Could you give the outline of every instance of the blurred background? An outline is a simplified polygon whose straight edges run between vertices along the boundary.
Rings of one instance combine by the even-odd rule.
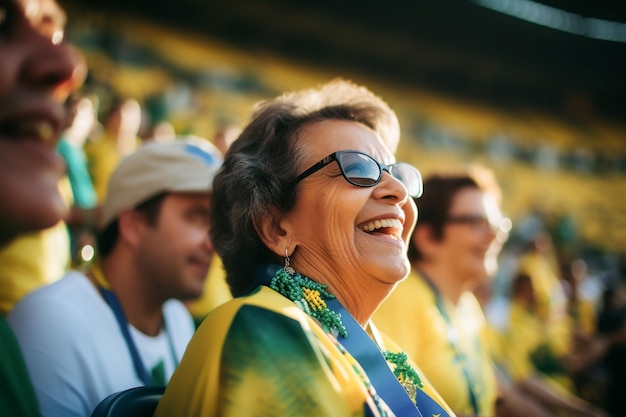
[[[510,244],[530,242],[541,229],[550,231],[557,257],[566,263],[582,256],[592,272],[612,281],[626,276],[626,5],[622,2],[567,0],[531,0],[343,1],[231,0],[227,1],[183,0],[174,1],[68,0],[62,2],[69,14],[67,37],[85,55],[90,72],[84,88],[98,97],[101,114],[118,96],[135,98],[140,104],[144,115],[140,136],[147,136],[164,122],[178,134],[193,134],[213,139],[224,128],[242,126],[254,103],[288,90],[310,87],[339,76],[365,85],[386,100],[399,116],[403,140],[397,159],[413,162],[424,173],[479,163],[492,169],[503,190],[503,208],[513,221]]]

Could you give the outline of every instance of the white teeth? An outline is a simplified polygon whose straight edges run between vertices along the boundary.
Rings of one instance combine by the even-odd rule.
[[[382,228],[386,228],[388,227],[393,228],[402,229],[402,223],[397,219],[383,219],[379,220],[376,220],[363,225],[360,225],[359,228],[364,231],[369,232]]]
[[[33,136],[40,141],[45,143],[49,142],[52,138],[54,133],[54,129],[51,123],[45,120],[34,120],[24,120],[19,122],[16,126],[16,133],[21,136]]]

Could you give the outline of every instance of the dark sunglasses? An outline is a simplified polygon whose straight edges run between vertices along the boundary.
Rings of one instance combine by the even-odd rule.
[[[344,178],[351,184],[360,187],[372,187],[379,183],[382,177],[383,170],[387,172],[402,183],[407,188],[408,193],[411,197],[418,198],[422,195],[423,187],[422,178],[418,169],[407,163],[400,162],[388,165],[380,163],[370,156],[364,153],[357,151],[339,151],[331,154],[312,166],[297,177],[296,182],[297,183],[336,160]]]

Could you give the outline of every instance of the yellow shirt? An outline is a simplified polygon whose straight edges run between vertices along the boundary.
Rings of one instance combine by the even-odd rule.
[[[513,380],[518,381],[525,379],[535,372],[534,366],[531,360],[531,353],[537,349],[544,341],[544,329],[539,320],[521,305],[513,301],[510,306],[509,315],[509,324],[500,334],[500,358],[502,367]]]
[[[218,307],[206,317],[189,344],[182,360],[169,383],[154,416],[214,416],[235,417],[252,415],[354,417],[367,415],[366,408],[375,410],[377,406],[366,375],[358,362],[314,321],[290,300],[266,287],[261,287],[251,295],[234,299]],[[450,415],[450,410],[428,382],[424,381],[423,391]],[[385,348],[395,352],[397,347],[388,338],[384,337]]]
[[[5,316],[15,304],[25,295],[39,287],[53,282],[59,279],[65,274],[70,262],[69,245],[69,239],[65,223],[61,222],[54,227],[18,237],[7,246],[0,251],[0,289],[0,313]]]
[[[538,317],[518,302],[512,301],[509,309],[508,326],[498,332],[499,348],[497,360],[500,366],[513,381],[520,381],[532,376],[543,379],[562,392],[574,393],[571,380],[564,371],[559,369],[561,365],[559,359],[551,349],[557,343],[553,339],[561,336],[552,333],[549,327],[546,327]],[[544,367],[554,367],[554,370],[548,373],[538,370],[536,362],[538,360],[542,362]]]
[[[443,302],[446,318],[437,303],[437,296],[429,284],[413,271],[381,305],[374,315],[373,320],[378,328],[398,344],[421,369],[426,377],[456,414],[471,414],[477,412],[481,415],[495,415],[494,408],[497,395],[497,384],[490,349],[486,344],[484,315],[478,302],[471,293],[464,293],[456,307],[449,302]]]
[[[532,281],[536,300],[537,308],[540,318],[545,319],[550,315],[565,311],[566,297],[558,275],[558,272],[554,263],[547,255],[533,252],[529,252],[522,255],[519,259],[518,271],[528,274]]]
[[[19,236],[8,245],[0,250],[0,314],[5,316],[22,297],[41,286],[49,284],[61,278],[69,268],[71,259],[69,234],[65,223],[60,221],[53,227]],[[61,194],[69,206],[72,202],[72,196],[69,181],[66,176],[59,184]]]
[[[569,352],[571,337],[571,322],[567,313],[567,298],[562,284],[553,264],[546,255],[535,253],[528,253],[520,257],[518,271],[527,273],[532,281],[536,302],[536,314],[548,331],[550,348],[556,356],[561,356]]]
[[[595,306],[593,302],[586,299],[580,298],[573,303],[572,301],[568,307],[568,312],[571,319],[572,328],[586,335],[593,335],[596,331],[596,317]]]

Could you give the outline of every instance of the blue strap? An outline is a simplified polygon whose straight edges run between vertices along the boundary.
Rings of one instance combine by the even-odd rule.
[[[343,322],[347,329],[348,337],[344,338],[339,335],[338,340],[359,363],[366,372],[378,394],[392,410],[396,416],[433,416],[449,417],[448,412],[425,392],[416,387],[417,395],[417,407],[412,401],[405,389],[399,382],[376,344],[343,306],[336,299],[326,300],[327,306],[336,313],[340,314]]]
[[[118,299],[113,292],[100,286],[100,290],[105,300],[112,310],[115,316],[125,340],[133,361],[134,367],[138,377],[139,377],[146,386],[154,385],[153,380],[142,361],[137,348],[130,334],[127,320]]]
[[[348,338],[338,337],[338,341],[359,363],[366,373],[377,393],[397,417],[429,417],[433,416],[450,417],[446,410],[421,389],[417,388],[417,408],[404,388],[396,378],[376,344],[343,306],[335,299],[325,300],[328,307],[335,312],[341,315],[342,322],[346,327],[348,334]],[[277,269],[282,268],[279,264],[260,265],[256,270],[249,288],[251,290],[259,285],[269,285]]]

